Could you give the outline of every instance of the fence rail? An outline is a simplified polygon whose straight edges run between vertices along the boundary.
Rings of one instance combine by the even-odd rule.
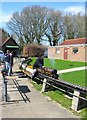
[[[38,77],[42,77],[47,79],[49,81],[55,84],[56,85],[61,85],[65,87],[70,88],[70,89],[75,90],[75,89],[86,95],[87,95],[87,88],[86,87],[82,87],[78,85],[73,84],[59,79],[58,80],[48,76],[44,75],[40,73],[39,73]]]

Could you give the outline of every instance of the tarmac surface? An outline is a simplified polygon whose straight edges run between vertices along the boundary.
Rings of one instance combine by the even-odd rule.
[[[14,76],[7,77],[7,84],[8,102],[4,102],[3,99],[2,92],[3,94],[3,89],[2,76],[0,72],[0,118],[71,118],[76,118],[76,120],[78,119],[81,120],[71,112],[67,110],[67,109],[63,107],[59,104],[50,100],[49,98],[45,96],[41,93],[35,90],[32,84],[31,83],[31,79],[27,78],[18,78],[18,75],[16,74],[14,74]],[[13,68],[13,70],[15,73],[19,71],[19,65],[17,60],[16,63]]]
[[[82,70],[86,70],[87,68],[87,66],[81,66],[83,67],[71,68],[71,69],[59,70],[58,71],[59,74],[70,72]]]

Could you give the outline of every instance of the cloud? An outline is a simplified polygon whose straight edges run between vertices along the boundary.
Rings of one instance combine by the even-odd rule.
[[[0,23],[7,22],[11,19],[12,15],[8,14],[5,14],[1,13],[0,16]]]
[[[66,13],[72,13],[76,14],[80,12],[80,13],[85,14],[85,7],[81,6],[70,6],[72,7],[68,7],[63,11]]]

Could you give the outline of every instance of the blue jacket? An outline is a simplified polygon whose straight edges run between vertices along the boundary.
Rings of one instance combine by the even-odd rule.
[[[4,61],[6,62],[10,62],[10,55],[6,53],[4,57]]]

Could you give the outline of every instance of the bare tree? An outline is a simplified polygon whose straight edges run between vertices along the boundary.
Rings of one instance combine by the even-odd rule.
[[[49,42],[50,46],[54,46],[58,45],[59,39],[60,41],[61,36],[65,39],[70,39],[78,37],[84,37],[85,35],[85,20],[84,22],[85,17],[84,15],[80,15],[79,13],[76,15],[69,14],[65,15],[60,11],[46,8],[47,7],[33,6],[31,7],[26,7],[19,13],[20,12],[15,12],[10,20],[7,24],[9,29],[17,36],[20,45],[23,46],[23,44],[40,44],[44,41],[47,40],[45,41]]]
[[[79,38],[86,37],[85,30],[85,24],[86,26],[85,22],[86,18],[85,20],[85,15],[81,15],[79,12],[78,14],[74,16],[74,20],[75,24],[74,27],[75,37]]]
[[[48,13],[49,12],[47,8],[45,7],[36,6],[32,6],[31,10],[32,18],[32,24],[34,31],[35,36],[35,40],[39,45],[41,43],[45,32],[48,27],[49,22]]]
[[[53,46],[58,45],[58,41],[62,32],[61,26],[62,24],[61,25],[62,16],[61,12],[57,10],[58,11],[54,10],[50,10],[50,23],[48,29],[45,33],[45,34],[48,38],[50,45],[51,46]]]
[[[22,41],[23,40],[26,45],[28,42],[32,43],[28,40],[30,40],[29,37],[29,30],[30,24],[29,15],[29,11],[25,9],[19,14],[20,13],[16,12],[14,13],[11,19],[8,23],[9,24],[7,24],[10,29],[11,30],[12,30],[14,34],[16,34],[19,39],[20,37]]]
[[[85,16],[84,15],[80,15],[80,13],[76,14],[78,15],[74,14],[68,14],[64,16],[63,27],[63,35],[64,39],[72,39],[76,38],[85,37]]]
[[[29,44],[33,43],[35,36],[34,37],[34,32],[31,20],[32,18],[31,19],[32,14],[31,16],[31,11],[30,7],[26,7],[22,10],[21,14],[21,18],[22,30],[23,35],[24,39],[26,42],[27,43],[31,43]]]
[[[21,19],[20,14],[17,12],[15,12],[12,17],[11,19],[7,24],[8,28],[15,34],[18,36],[16,37],[19,37],[23,35],[22,32]]]
[[[20,37],[24,40],[25,44],[30,43],[30,44],[36,42],[39,44],[41,43],[42,38],[44,35],[44,33],[48,26],[48,22],[47,15],[48,9],[44,7],[37,6],[33,6],[30,8],[31,7],[26,7],[22,10],[20,14],[17,12],[14,13],[11,19],[8,23],[8,27],[19,37]]]
[[[72,18],[73,18],[72,15],[68,14],[70,15],[65,15],[64,18],[63,27],[64,39],[73,39],[74,37],[74,28],[73,30],[74,26],[74,22]]]

